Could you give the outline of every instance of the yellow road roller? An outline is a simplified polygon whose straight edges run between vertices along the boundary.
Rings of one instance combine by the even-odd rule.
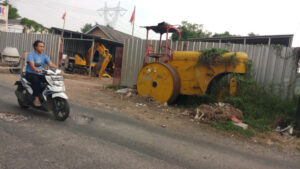
[[[147,31],[146,44],[144,64],[139,73],[137,81],[137,90],[139,95],[144,96],[150,96],[155,100],[162,103],[171,103],[175,101],[179,94],[186,95],[194,95],[203,96],[210,90],[212,85],[217,82],[217,83],[225,79],[227,86],[226,88],[222,87],[218,89],[219,96],[226,92],[231,95],[235,95],[237,87],[236,79],[231,74],[242,74],[246,73],[246,63],[248,59],[247,54],[240,52],[229,52],[220,54],[220,56],[215,58],[213,64],[210,64],[204,60],[204,53],[196,51],[179,51],[180,47],[178,44],[177,50],[173,49],[168,46],[168,33],[178,33],[180,39],[181,35],[181,31],[176,27],[164,22],[162,22],[155,26],[147,26],[145,27]],[[155,50],[148,42],[148,34],[150,30],[160,34],[160,37],[166,33],[166,40],[164,45],[162,45],[162,38],[160,38],[159,50]],[[147,64],[148,57],[153,58],[156,60]],[[202,57],[203,62],[200,61]]]

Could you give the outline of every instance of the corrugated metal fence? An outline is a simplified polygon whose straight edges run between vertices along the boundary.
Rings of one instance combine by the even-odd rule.
[[[287,47],[280,47],[257,45],[228,44],[224,43],[193,42],[174,42],[170,41],[169,43],[171,48],[176,49],[177,44],[180,43],[181,50],[199,51],[203,49],[216,48],[221,48],[236,52],[244,52],[248,54],[249,58],[253,61],[254,73],[255,78],[259,83],[263,84],[272,88],[272,90],[284,97],[292,97],[294,93],[296,76],[296,68],[297,70],[295,49]],[[144,57],[146,41],[145,40],[133,39],[129,39],[125,42],[124,46],[122,63],[121,84],[127,86],[132,86],[136,84],[137,77],[140,70],[142,66]],[[159,47],[159,41],[151,40],[150,43],[155,49],[156,53]]]
[[[32,45],[36,40],[40,40],[44,42],[45,44],[45,54],[49,56],[52,62],[57,65],[58,64],[59,56],[59,52],[60,36],[48,34],[30,34],[16,33],[12,33],[0,32],[0,51],[4,51],[2,50],[7,46],[12,47],[16,47],[22,57],[25,52],[29,52],[34,50],[33,49]]]

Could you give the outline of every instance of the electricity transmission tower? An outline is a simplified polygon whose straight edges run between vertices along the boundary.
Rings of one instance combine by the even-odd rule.
[[[104,17],[106,24],[113,27],[117,21],[119,17],[119,16],[123,16],[127,10],[121,7],[120,5],[120,1],[119,1],[117,6],[116,7],[112,7],[112,8],[107,7],[107,2],[105,2],[105,4],[104,8],[98,9],[97,11],[100,16],[104,16]]]

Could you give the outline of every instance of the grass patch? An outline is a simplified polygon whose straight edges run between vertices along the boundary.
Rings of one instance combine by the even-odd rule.
[[[126,87],[119,85],[118,85],[107,85],[106,88],[113,89],[121,89]]]
[[[245,130],[242,128],[234,125],[233,122],[227,121],[229,122],[215,122],[211,124],[211,126],[219,130],[225,131],[231,133],[236,134],[247,137],[253,137],[255,134],[254,130],[250,129]]]

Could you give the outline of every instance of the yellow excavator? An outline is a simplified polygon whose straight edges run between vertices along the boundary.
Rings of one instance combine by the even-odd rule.
[[[94,49],[93,56],[94,56],[93,60],[91,64],[92,69],[92,73],[94,76],[111,78],[111,74],[113,71],[113,66],[109,69],[112,69],[112,70],[107,71],[110,73],[105,73],[105,71],[112,57],[112,56],[109,52],[109,51],[103,44],[99,44],[97,41],[94,45]],[[88,53],[84,56],[79,55],[81,54],[76,54],[75,53],[74,58],[69,58],[69,64],[70,62],[72,63],[73,61],[73,64],[69,70],[74,73],[79,73],[84,74],[88,72],[90,60],[91,58],[92,47],[88,49]]]

